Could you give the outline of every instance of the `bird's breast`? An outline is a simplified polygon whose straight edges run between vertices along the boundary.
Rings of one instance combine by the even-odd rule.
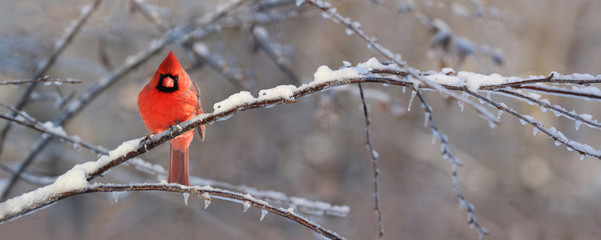
[[[150,131],[155,133],[164,131],[171,125],[188,120],[195,116],[197,107],[198,106],[197,97],[192,94],[188,94],[184,91],[180,91],[169,93],[160,92],[150,88],[146,88],[140,93],[138,101],[140,113],[145,124]]]

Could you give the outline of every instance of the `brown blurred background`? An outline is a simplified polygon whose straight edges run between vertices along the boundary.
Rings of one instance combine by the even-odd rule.
[[[351,211],[347,218],[305,215],[326,227],[352,239],[374,239],[377,231],[373,194],[371,163],[365,145],[363,111],[354,85],[344,89],[318,93],[288,105],[242,112],[230,119],[208,126],[206,141],[193,140],[191,151],[191,175],[349,206]],[[540,133],[533,137],[531,126],[523,126],[509,114],[502,115],[502,124],[493,129],[470,108],[461,111],[456,103],[428,91],[424,96],[433,107],[438,126],[449,138],[452,152],[465,163],[459,170],[459,181],[468,200],[475,205],[477,218],[491,233],[485,239],[597,239],[601,234],[601,209],[597,205],[601,195],[601,165],[598,159],[579,160],[578,154],[554,145],[552,140]],[[484,45],[502,50],[505,63],[498,65],[478,50],[463,63],[461,70],[519,76],[546,75],[552,72],[601,74],[601,19],[597,13],[601,8],[601,1],[583,0],[480,1],[474,5],[472,1],[382,1],[377,4],[367,1],[333,1],[339,13],[361,23],[364,31],[377,37],[381,44],[400,54],[408,64],[421,70],[440,70],[442,61],[451,67],[458,61],[456,56],[431,47],[432,32],[416,15],[442,19],[453,29],[453,34],[467,38],[479,49]],[[296,223],[272,214],[259,223],[260,211],[254,207],[244,214],[239,204],[215,200],[206,211],[200,198],[191,198],[187,207],[181,195],[161,192],[122,193],[115,204],[112,194],[90,194],[70,198],[28,216],[0,225],[0,239],[313,239],[312,232]],[[442,159],[438,142],[433,146],[429,127],[424,127],[424,113],[415,100],[411,112],[406,111],[411,91],[367,83],[364,88],[379,90],[379,95],[392,97],[390,101],[368,100],[372,122],[372,141],[380,156],[380,193],[386,239],[477,239],[479,235],[466,224],[466,211],[459,208],[451,180],[450,163]],[[181,46],[173,44],[113,85],[64,126],[67,132],[91,143],[113,149],[122,142],[148,134],[137,111],[137,94],[171,48],[200,87],[205,112],[211,112],[213,104],[239,91],[215,70],[206,66],[191,68],[197,64]],[[163,36],[127,1],[104,1],[47,74],[52,77],[81,79],[83,84],[59,86],[63,94],[80,94],[111,69],[121,65],[128,56],[147,48],[152,40]],[[49,55],[55,42],[88,1],[28,1],[4,0],[0,3],[0,80],[30,78],[40,61]],[[374,57],[385,60],[355,35],[347,36],[344,27],[322,18],[319,9],[304,5],[300,9],[298,18],[264,25],[274,42],[293,47],[292,70],[304,82],[310,81],[315,70],[322,64],[336,70],[345,59],[354,65]],[[223,29],[202,41],[214,52],[244,69],[255,96],[258,90],[291,83],[264,52],[256,49],[248,26]],[[570,138],[601,149],[599,130],[583,126],[577,131],[571,121],[522,102],[493,95],[495,99],[562,131]],[[77,163],[95,160],[96,156],[85,149],[80,152],[54,140],[36,159],[30,170],[36,173],[59,175]],[[161,19],[171,26],[180,26],[213,10],[219,1],[146,1],[160,8]],[[12,126],[0,161],[14,167],[28,152],[40,134],[20,126]],[[126,166],[119,166],[98,182],[157,182],[156,178]],[[599,118],[598,102],[549,96],[551,103]],[[31,102],[24,110],[41,121],[52,120],[61,111],[48,102]],[[0,102],[14,106],[24,87],[0,86]],[[141,157],[148,161],[167,166],[168,146],[164,145]],[[20,181],[11,196],[39,187]],[[53,86],[38,86],[37,93],[56,93]],[[409,4],[414,10],[400,14],[397,8]],[[101,51],[108,57],[108,66],[101,63]],[[476,17],[478,7],[483,7],[483,17]],[[0,179],[10,175],[0,171]]]

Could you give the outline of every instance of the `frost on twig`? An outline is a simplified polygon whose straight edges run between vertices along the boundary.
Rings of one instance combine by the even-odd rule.
[[[466,209],[468,216],[468,224],[475,229],[478,233],[480,239],[489,233],[478,221],[475,215],[475,207],[470,203],[467,200],[464,196],[460,186],[459,187],[457,168],[463,163],[453,155],[450,150],[449,146],[448,137],[441,132],[438,128],[434,119],[432,115],[432,109],[426,102],[419,90],[418,89],[417,94],[425,113],[427,122],[428,122],[432,131],[432,136],[440,140],[441,149],[441,153],[444,159],[448,159],[451,164],[452,172],[452,181],[460,206]]]
[[[35,79],[26,79],[10,80],[6,80],[0,81],[0,85],[16,85],[30,83],[39,82],[43,82],[48,85],[52,84],[59,85],[63,84],[64,83],[74,84],[78,84],[82,82],[81,80],[71,79],[72,78],[63,79],[55,78],[51,78],[48,76],[43,76],[43,77]]]
[[[369,152],[371,158],[373,174],[374,189],[375,209],[376,217],[377,215],[379,233],[378,234],[378,239],[382,239],[384,234],[382,218],[380,206],[379,181],[379,170],[377,164],[379,156],[377,152],[373,148],[371,140],[371,133],[370,126],[371,122],[361,83],[358,83],[359,90],[363,108],[365,120],[366,146]]]
[[[421,84],[436,91],[442,96],[450,98],[468,105],[476,110],[481,116],[492,124],[497,124],[498,120],[486,109],[482,106],[466,98],[463,98],[451,91],[445,88],[438,83],[432,81],[420,75],[418,70],[413,68],[402,61],[399,54],[395,54],[390,50],[377,42],[376,38],[372,36],[368,36],[361,28],[361,24],[358,22],[354,22],[347,18],[337,13],[337,9],[332,7],[330,3],[322,0],[308,0],[307,2],[321,10],[326,18],[330,18],[335,22],[341,24],[346,27],[347,31],[354,33],[367,42],[368,46],[372,48],[387,58],[395,64],[404,69],[416,82],[416,89]]]
[[[58,177],[54,183],[14,198],[8,200],[0,204],[0,223],[6,222],[27,214],[52,204],[68,197],[84,193],[101,192],[146,191],[161,191],[178,192],[186,194],[194,194],[204,198],[211,196],[216,199],[221,199],[239,203],[243,203],[245,212],[250,206],[254,206],[292,220],[330,239],[345,239],[336,233],[321,226],[297,214],[293,211],[275,207],[264,201],[256,199],[248,194],[243,194],[225,190],[217,189],[207,186],[206,187],[194,186],[189,187],[176,184],[128,184],[124,185],[114,184],[102,184],[96,183],[92,184],[88,183],[89,174],[110,163],[111,159],[126,154],[139,145],[140,139],[135,139],[124,143],[116,149],[96,161],[77,165],[62,175]],[[266,214],[262,213],[261,220]]]

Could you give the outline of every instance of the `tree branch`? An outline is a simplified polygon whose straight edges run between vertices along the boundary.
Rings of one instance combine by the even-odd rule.
[[[357,83],[358,86],[362,103],[365,120],[366,146],[369,152],[372,162],[373,177],[374,189],[375,211],[377,217],[378,223],[378,239],[382,239],[384,234],[382,218],[380,207],[379,184],[379,179],[378,181],[379,174],[379,170],[377,164],[379,156],[377,152],[373,148],[371,142],[371,135],[370,126],[371,122],[368,111],[361,83]]]
[[[194,194],[208,202],[213,201],[211,197],[242,204],[244,213],[251,205],[265,211],[273,213],[289,219],[298,223],[329,239],[346,239],[336,233],[296,213],[291,209],[286,209],[275,207],[264,201],[256,199],[249,194],[245,194],[214,188],[207,186],[202,187],[198,186],[185,186],[177,184],[134,184],[130,185],[110,184],[85,184],[81,187],[69,188],[62,191],[51,192],[57,188],[56,183],[39,189],[34,192],[17,197],[0,204],[0,223],[13,220],[19,217],[48,206],[60,200],[73,196],[86,193],[101,192],[149,191],[157,191],[172,192]],[[265,216],[263,211],[260,220]],[[25,205],[22,201],[26,201]]]

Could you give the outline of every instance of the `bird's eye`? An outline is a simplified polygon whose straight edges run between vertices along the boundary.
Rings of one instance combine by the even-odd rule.
[[[174,81],[175,80],[178,80],[179,79],[179,75],[177,75],[173,76]]]

